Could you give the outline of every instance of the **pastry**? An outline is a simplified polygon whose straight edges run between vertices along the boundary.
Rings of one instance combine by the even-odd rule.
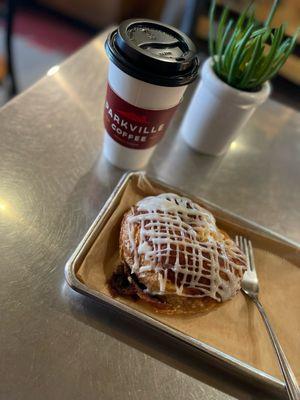
[[[165,193],[157,196],[146,197],[140,201],[125,214],[121,223],[120,240],[120,255],[123,263],[114,272],[109,282],[110,289],[114,295],[130,296],[134,299],[149,303],[157,311],[172,314],[202,312],[210,310],[217,305],[234,297],[240,289],[242,277],[246,269],[246,257],[232,239],[217,227],[215,219],[211,212],[188,199],[172,193]]]

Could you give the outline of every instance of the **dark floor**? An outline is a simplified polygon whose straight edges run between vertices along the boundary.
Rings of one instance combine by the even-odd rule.
[[[14,27],[13,42],[14,64],[18,90],[20,92],[26,89],[43,76],[52,67],[60,63],[66,58],[89,41],[95,33],[91,30],[47,10],[42,8],[25,7],[20,7],[17,9]],[[0,20],[0,57],[5,55],[4,42],[4,36],[5,22],[3,16]],[[5,80],[0,87],[0,106],[4,105],[8,98],[7,92],[8,86]]]

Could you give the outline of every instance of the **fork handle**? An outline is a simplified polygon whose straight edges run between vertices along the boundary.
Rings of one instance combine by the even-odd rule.
[[[281,346],[277,337],[271,326],[270,322],[262,305],[257,297],[258,296],[250,296],[253,301],[256,305],[260,313],[265,324],[273,345],[277,356],[282,373],[284,377],[288,394],[290,400],[300,400],[300,392],[298,384],[296,378],[286,357]]]

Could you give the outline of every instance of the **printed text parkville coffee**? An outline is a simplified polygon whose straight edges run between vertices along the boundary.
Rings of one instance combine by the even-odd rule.
[[[149,134],[154,135],[152,134],[158,133],[164,130],[165,124],[154,125],[150,126],[140,125],[137,123],[129,121],[121,117],[115,112],[111,108],[107,100],[106,99],[105,106],[106,110],[111,119],[111,128],[119,135],[135,142],[146,142],[147,138]]]

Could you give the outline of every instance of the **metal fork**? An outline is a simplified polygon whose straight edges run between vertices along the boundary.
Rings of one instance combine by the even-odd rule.
[[[285,380],[288,397],[292,400],[300,400],[300,390],[296,378],[286,357],[275,333],[272,328],[269,320],[262,305],[259,300],[258,296],[259,290],[259,284],[255,266],[252,245],[251,241],[241,236],[236,236],[235,240],[237,244],[246,256],[248,268],[244,275],[242,282],[242,291],[254,302],[258,309],[264,322],[270,337],[276,353],[281,370]]]

